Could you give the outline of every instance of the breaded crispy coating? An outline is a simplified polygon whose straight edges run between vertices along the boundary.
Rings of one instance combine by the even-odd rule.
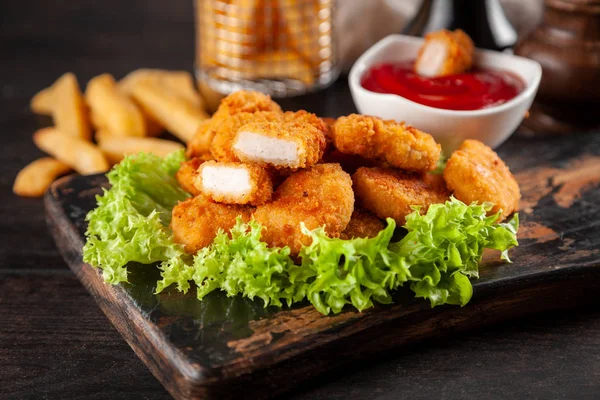
[[[195,196],[201,192],[194,186],[194,179],[199,166],[205,161],[197,157],[190,160],[181,163],[180,167],[176,174],[176,178],[181,187],[187,192]]]
[[[385,223],[381,220],[369,212],[355,206],[354,212],[353,212],[349,223],[345,229],[340,235],[340,239],[367,238],[371,238],[377,236],[378,233],[385,228]]]
[[[296,172],[286,179],[278,188],[275,193],[273,202],[258,207],[253,215],[254,219],[266,228],[263,232],[262,239],[271,246],[289,246],[292,254],[298,254],[302,246],[310,244],[310,238],[301,232],[300,222],[304,222],[309,231],[323,225],[327,234],[332,237],[338,237],[349,223],[354,207],[354,195],[350,176],[342,170],[338,164],[319,164],[311,168]]]
[[[405,224],[405,217],[413,211],[412,206],[421,206],[421,212],[426,212],[430,204],[443,203],[448,199],[450,194],[445,187],[440,186],[438,182],[425,179],[419,174],[406,172],[388,168],[372,168],[362,167],[357,170],[352,177],[356,196],[362,205],[380,218],[384,219],[389,217],[394,219],[399,226]]]
[[[329,129],[328,125],[324,121],[323,119],[315,115],[304,110],[300,110],[295,112],[288,111],[283,114],[284,122],[294,122],[302,124],[309,124],[313,126],[319,130],[327,137]]]
[[[199,127],[194,137],[188,145],[188,149],[186,155],[190,157],[200,156],[210,152],[210,146],[219,126],[224,122],[228,120],[230,116],[240,113],[253,113],[266,111],[283,114],[279,105],[272,100],[270,96],[259,92],[247,91],[239,91],[231,94],[222,99],[219,106],[209,121]]]
[[[487,214],[492,214],[502,210],[500,220],[504,219],[518,209],[521,194],[517,181],[506,165],[492,149],[477,140],[466,140],[451,156],[448,161],[443,175],[449,189],[453,191],[455,197],[467,204],[475,201],[480,203],[485,202],[490,202],[495,205]]]
[[[235,155],[243,162],[251,162],[266,166],[270,166],[276,169],[288,169],[293,170],[310,167],[318,162],[322,157],[326,143],[324,133],[310,124],[290,121],[282,123],[274,122],[256,122],[245,125],[239,129],[232,146]]]
[[[435,142],[432,136],[417,129],[407,125],[393,121],[385,121],[375,117],[352,114],[337,119],[333,126],[333,139],[335,147],[343,153],[359,155],[368,159],[382,160],[397,168],[414,171],[429,171],[435,169],[441,152],[441,146]]]
[[[241,112],[224,119],[222,123],[215,128],[213,138],[210,147],[210,151],[212,155],[216,160],[224,162],[235,162],[240,160],[234,153],[232,149],[232,145],[238,131],[241,127],[249,123],[256,122],[282,121],[282,114],[270,111],[259,111],[254,113],[245,112]]]
[[[471,39],[464,31],[458,29],[454,31],[443,30],[430,33],[425,36],[425,41],[419,51],[415,64],[415,72],[420,75],[430,77],[438,77],[462,73],[471,68],[474,50],[474,45]]]
[[[188,144],[187,143],[186,156],[189,158],[199,157],[203,157],[210,154],[210,145],[212,141],[214,134],[214,122],[212,118],[205,120],[201,122],[197,129],[195,134]]]
[[[245,223],[249,221],[254,208],[249,206],[235,205],[230,205],[213,202],[204,196],[200,195],[179,203],[173,208],[172,215],[171,228],[173,232],[173,237],[175,242],[183,245],[186,252],[194,254],[202,248],[211,244],[220,229],[227,231],[235,225],[235,219],[240,215]]]
[[[270,111],[280,113],[282,113],[280,106],[272,100],[270,96],[259,92],[242,90],[231,94],[222,99],[219,106],[215,112],[212,118],[221,119],[242,112],[254,113],[261,111]]]
[[[270,201],[273,191],[273,186],[271,178],[268,172],[261,167],[255,164],[248,164],[232,162],[226,163],[214,161],[207,161],[201,165],[194,177],[194,184],[196,189],[206,196],[217,202],[229,204],[243,204],[260,205]]]

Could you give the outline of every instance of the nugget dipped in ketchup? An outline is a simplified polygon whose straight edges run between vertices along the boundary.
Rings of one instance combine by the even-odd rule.
[[[474,45],[471,39],[464,31],[458,29],[454,31],[443,30],[430,33],[425,36],[425,41],[420,50],[414,65],[414,69],[417,74],[427,77],[440,77],[462,73],[470,69],[472,64],[474,49]]]
[[[444,30],[427,34],[415,60],[409,59],[399,62],[377,64],[371,67],[361,78],[361,85],[368,90],[380,93],[395,94],[417,103],[436,108],[454,110],[476,110],[496,106],[511,100],[524,90],[525,82],[518,76],[510,72],[496,69],[482,68],[473,65],[474,46],[472,41],[466,33],[460,30],[451,31]]]

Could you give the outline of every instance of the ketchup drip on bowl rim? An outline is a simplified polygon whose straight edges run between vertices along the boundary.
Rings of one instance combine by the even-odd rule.
[[[441,77],[431,78],[418,75],[413,68],[414,60],[398,63],[382,63],[372,67],[361,77],[361,85],[367,90],[378,93],[395,94],[417,103],[441,109],[458,110],[475,110],[487,108],[502,104],[512,99],[524,90],[525,82],[516,74],[506,71],[476,68],[464,73]]]

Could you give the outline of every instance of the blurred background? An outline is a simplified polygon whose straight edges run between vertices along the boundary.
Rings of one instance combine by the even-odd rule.
[[[28,70],[23,70],[23,79],[31,73],[47,76],[48,84],[64,71],[71,70],[76,73],[80,69],[92,74],[104,72],[101,61],[107,59],[122,59],[121,63],[112,63],[118,70],[112,71],[117,77],[141,66],[191,70],[194,62],[194,18],[193,1],[131,0],[118,2],[118,12],[111,5],[112,1],[54,1],[52,7],[45,6],[46,2],[42,0],[1,1],[0,10],[0,55],[3,68],[22,69],[23,61],[34,56],[48,55],[45,65],[31,65]],[[338,53],[343,71],[347,71],[354,60],[372,44],[390,33],[400,33],[417,11],[422,0],[337,0],[337,8],[334,17],[334,27],[338,41]],[[506,15],[520,36],[528,34],[541,20],[542,0],[500,0]],[[2,90],[11,92],[11,84],[4,81]],[[82,76],[82,81],[92,76]]]

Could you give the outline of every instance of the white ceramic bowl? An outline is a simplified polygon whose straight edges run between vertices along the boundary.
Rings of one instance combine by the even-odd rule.
[[[475,50],[474,64],[479,67],[510,71],[521,77],[526,83],[525,89],[514,98],[500,105],[484,109],[468,111],[460,111],[441,109],[422,105],[397,95],[371,92],[361,86],[360,81],[364,73],[373,65],[385,62],[395,62],[415,59],[418,51],[424,39],[402,35],[390,35],[375,44],[356,61],[349,74],[349,84],[354,102],[360,113],[404,122],[433,135],[442,146],[446,155],[455,150],[465,139],[477,139],[493,148],[499,146],[516,130],[532,103],[538,88],[542,73],[541,64],[529,59],[505,53],[485,50]]]

